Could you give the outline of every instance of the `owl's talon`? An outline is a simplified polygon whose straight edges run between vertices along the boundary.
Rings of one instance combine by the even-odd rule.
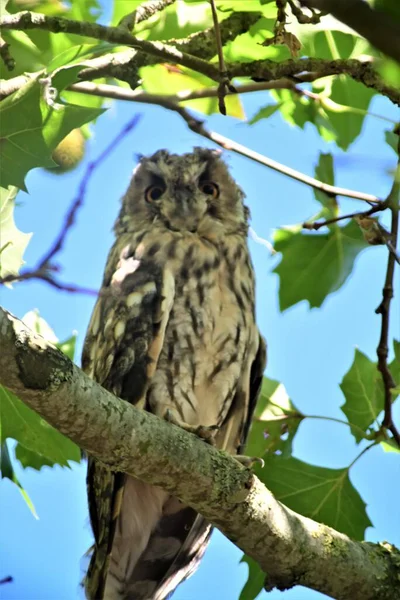
[[[215,432],[220,428],[216,425],[206,426],[201,425],[197,426],[190,425],[185,423],[175,416],[171,410],[167,409],[164,416],[165,420],[185,430],[186,431],[195,435],[211,445],[215,445]]]
[[[261,468],[264,468],[265,464],[264,460],[262,458],[258,457],[251,457],[243,455],[237,455],[233,457],[244,466],[248,468],[252,468],[255,464],[260,464]]]

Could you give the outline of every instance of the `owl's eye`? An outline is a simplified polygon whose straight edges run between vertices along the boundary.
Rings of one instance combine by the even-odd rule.
[[[215,183],[211,181],[204,181],[199,183],[199,187],[200,191],[209,196],[213,197],[214,199],[218,197],[219,195],[219,188],[216,183]]]
[[[162,195],[164,194],[165,188],[160,185],[152,185],[147,188],[145,192],[145,198],[147,202],[153,202],[159,200]]]

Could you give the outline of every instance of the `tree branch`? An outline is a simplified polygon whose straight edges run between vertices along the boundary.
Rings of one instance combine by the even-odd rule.
[[[389,322],[390,316],[390,307],[393,296],[393,282],[399,226],[400,192],[400,137],[399,135],[398,147],[399,161],[395,174],[392,188],[386,201],[392,213],[390,241],[393,247],[393,251],[389,251],[385,281],[382,296],[382,301],[375,312],[381,315],[381,330],[379,343],[377,348],[378,364],[378,368],[381,373],[384,387],[384,417],[382,426],[386,428],[392,433],[393,437],[400,448],[400,434],[393,421],[392,414],[392,396],[391,391],[396,385],[387,363],[388,353]]]
[[[225,452],[220,452],[187,432],[117,398],[88,377],[54,346],[32,331],[5,310],[0,309],[0,382],[60,431],[89,453],[108,466],[160,487],[175,495],[202,514],[259,564],[268,575],[268,588],[288,589],[296,585],[303,585],[340,600],[387,600],[395,597],[400,571],[400,552],[389,544],[359,543],[332,529],[295,513],[277,501],[255,476]]]
[[[88,66],[80,72],[79,79],[86,80],[102,77],[113,77],[129,82],[133,88],[138,86],[138,69],[145,65],[163,61],[184,66],[203,74],[219,83],[220,73],[216,65],[207,61],[218,52],[212,29],[194,34],[185,40],[169,40],[169,44],[138,39],[131,35],[127,29],[122,27],[107,27],[98,24],[71,20],[60,17],[49,17],[42,14],[25,11],[19,13],[3,16],[0,20],[0,26],[4,29],[26,30],[31,29],[43,29],[56,33],[60,32],[76,34],[136,48],[124,52],[108,54],[84,62]],[[374,69],[371,61],[361,61],[354,59],[329,60],[313,58],[302,58],[278,63],[270,60],[256,61],[245,63],[225,64],[229,78],[246,77],[269,81],[292,76],[299,81],[310,81],[327,76],[345,74],[386,96],[400,106],[400,89],[388,86]],[[260,16],[256,13],[247,13],[247,18],[241,13],[235,13],[220,24],[221,36],[223,43],[238,36],[238,25],[249,27]],[[195,54],[202,55],[199,59]]]
[[[311,9],[316,9],[325,13],[329,13],[337,19],[351,28],[366,39],[379,50],[400,63],[400,23],[387,13],[372,7],[363,0],[300,0],[301,4]]]
[[[191,130],[217,144],[224,149],[235,152],[296,180],[326,193],[331,196],[336,195],[344,196],[374,204],[379,204],[383,201],[374,195],[330,185],[291,168],[252,150],[218,133],[206,129],[203,122],[178,104],[175,100],[188,100],[201,97],[206,97],[206,91],[202,90],[193,92],[182,97],[178,95],[170,96],[157,95],[133,91],[104,84],[94,84],[89,82],[71,85],[72,90],[96,95],[98,93],[103,96],[136,102],[157,105],[177,113],[183,118]],[[270,87],[288,87],[285,79],[278,82],[268,82]],[[211,96],[218,96],[218,88],[212,88]],[[240,92],[240,86],[237,91]]]

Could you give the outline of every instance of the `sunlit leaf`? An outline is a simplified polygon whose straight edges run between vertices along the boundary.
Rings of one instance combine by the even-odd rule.
[[[330,153],[325,154],[320,152],[319,161],[315,169],[315,177],[324,183],[334,185],[335,183],[334,173],[333,158]],[[337,200],[319,189],[314,188],[313,190],[315,197],[323,206],[325,210],[319,215],[319,218],[323,217],[327,219],[336,217],[338,212],[338,207]]]
[[[292,457],[286,458],[274,455],[266,455],[265,460],[265,467],[257,472],[267,487],[279,501],[298,513],[317,521],[325,524],[358,540],[363,540],[366,528],[372,524],[366,513],[366,505],[349,479],[348,469],[329,469],[309,464]]]
[[[327,235],[304,233],[299,226],[277,230],[274,235],[274,247],[276,251],[282,253],[282,260],[274,270],[280,277],[279,299],[280,307],[282,311],[302,300],[307,300],[312,308],[321,306],[327,295],[336,291],[342,286],[352,271],[354,262],[359,252],[368,246],[355,222],[351,222],[344,227],[333,227]]]
[[[24,264],[23,255],[32,235],[31,233],[23,233],[15,226],[14,218],[15,198],[19,190],[15,186],[11,186],[7,189],[0,187],[0,276],[4,277],[9,274],[18,275],[20,268]]]
[[[363,353],[356,348],[353,362],[349,370],[345,375],[340,385],[342,391],[345,397],[345,402],[341,407],[349,422],[366,432],[374,422],[382,411],[384,407],[384,390],[382,376],[377,367],[377,363],[372,361]],[[394,341],[395,359],[388,365],[392,375],[396,382],[400,380],[400,342]],[[358,443],[362,438],[357,429],[351,428],[352,433]]]
[[[391,440],[386,440],[379,443],[385,452],[391,452],[400,453],[400,448],[396,442],[397,441]]]
[[[5,99],[0,104],[0,117],[2,125],[0,144],[2,159],[0,165],[0,181],[3,188],[13,184],[21,189],[26,189],[24,181],[27,173],[30,169],[37,167],[51,167],[56,165],[51,158],[51,152],[62,139],[72,130],[93,119],[102,113],[103,109],[83,107],[57,103],[45,98],[47,93],[37,80],[33,80]],[[66,73],[62,80],[62,87],[76,79],[76,67],[71,67],[69,80]]]
[[[71,441],[56,430],[12,393],[4,387],[0,386],[0,403],[1,437],[2,441],[11,438],[19,442],[29,450],[41,455],[53,463],[63,466],[68,466],[68,460],[80,462],[80,452],[78,447]]]
[[[254,600],[259,594],[263,589],[264,585],[265,575],[259,566],[257,562],[247,555],[243,555],[239,563],[244,563],[248,565],[248,577],[246,582],[240,594],[239,600]]]
[[[1,477],[10,479],[19,489],[20,492],[28,507],[35,518],[38,518],[35,508],[28,494],[18,479],[15,473],[12,463],[6,441],[0,444],[0,467]]]
[[[251,62],[255,60],[263,60],[268,59],[276,61],[281,61],[290,58],[290,52],[286,45],[272,45],[264,46],[263,42],[273,37],[274,25],[275,21],[271,19],[267,19],[263,17],[250,27],[249,31],[236,37],[233,41],[228,42],[224,47],[224,58],[229,62]]]
[[[248,122],[249,125],[252,125],[263,119],[267,119],[268,118],[274,114],[281,108],[282,104],[283,103],[278,103],[276,104],[270,104],[265,106],[260,109],[259,110]]]
[[[398,134],[395,134],[393,130],[388,130],[386,131],[385,132],[385,140],[388,145],[392,148],[396,155],[396,158],[398,155],[398,150],[399,138]]]
[[[180,67],[165,65],[154,65],[141,69],[141,75],[143,79],[143,87],[145,91],[155,94],[184,94],[182,92],[205,89],[215,86],[215,82],[203,75]],[[214,97],[181,102],[180,104],[199,111],[205,114],[219,113],[218,102],[218,98]],[[239,96],[235,95],[225,97],[225,102],[228,115],[241,119],[245,116]]]
[[[288,396],[284,386],[277,381],[264,377],[260,394],[257,404],[249,437],[246,447],[246,453],[250,456],[262,457],[267,453],[272,453],[277,452],[285,456],[291,455],[293,440],[303,416],[297,409]]]

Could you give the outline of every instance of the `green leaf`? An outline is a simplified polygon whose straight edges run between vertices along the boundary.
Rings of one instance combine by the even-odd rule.
[[[23,468],[29,467],[39,471],[43,466],[47,466],[51,467],[55,464],[50,460],[43,456],[24,447],[22,444],[18,443],[15,449],[15,455],[18,460]],[[64,466],[69,468],[68,463]]]
[[[205,76],[190,70],[179,67],[173,67],[166,65],[152,65],[141,69],[140,74],[143,79],[142,88],[149,93],[158,94],[179,94],[180,92],[204,89],[213,86],[214,82]],[[180,105],[189,107],[205,114],[219,113],[218,102],[218,98],[203,98],[180,103]],[[226,96],[225,101],[228,115],[241,119],[245,116],[239,96]]]
[[[393,440],[386,440],[379,443],[385,452],[391,452],[400,453],[400,449],[397,443]]]
[[[45,100],[45,94],[43,86],[36,80],[32,80],[15,93],[3,100],[0,104],[1,134],[0,143],[2,158],[0,166],[0,179],[2,187],[13,185],[25,190],[25,177],[29,170],[36,167],[51,167],[56,165],[51,158],[51,152],[64,137],[73,129],[77,128],[100,115],[104,109],[84,107],[58,103]],[[73,67],[65,72],[59,85],[65,86],[76,79],[77,67]]]
[[[264,46],[263,42],[273,37],[273,32],[275,21],[271,19],[267,19],[263,17],[250,27],[249,31],[236,37],[235,39],[227,43],[223,49],[224,53],[224,57],[227,62],[251,62],[255,60],[264,60],[268,59],[276,61],[282,61],[290,58],[290,52],[286,45],[272,45]]]
[[[76,343],[77,336],[74,333],[72,336],[63,342],[58,343],[56,344],[59,349],[71,360],[73,361],[74,359]]]
[[[313,124],[317,129],[322,138],[326,141],[336,141],[336,133],[329,121],[328,115],[320,103],[316,102],[308,97],[295,95],[289,90],[271,90],[270,93],[275,100],[280,103],[280,112],[282,116],[290,125],[299,127],[303,129],[308,121]]]
[[[8,448],[6,442],[2,442],[0,446],[0,467],[1,477],[10,479],[19,489],[20,492],[28,507],[36,519],[38,518],[35,508],[28,494],[18,479],[15,473],[9,453]]]
[[[309,464],[292,457],[286,458],[274,455],[267,455],[265,459],[265,466],[261,473],[262,480],[275,497],[289,508],[305,516],[327,525],[357,540],[362,540],[367,527],[372,525],[366,513],[366,505],[349,479],[348,469],[328,469]]]
[[[396,155],[396,157],[398,156],[398,152],[397,150],[399,142],[399,135],[394,133],[395,132],[391,130],[387,130],[386,132],[385,130],[385,140],[388,145],[392,148]]]
[[[335,184],[333,161],[332,154],[328,153],[326,154],[320,153],[318,164],[315,169],[315,176],[318,180],[331,185]],[[325,210],[321,212],[318,218],[324,217],[323,218],[327,219],[336,217],[338,213],[338,207],[337,200],[324,192],[315,188],[313,190],[316,200],[322,204]]]
[[[4,277],[9,274],[18,275],[20,268],[24,263],[23,257],[25,250],[33,233],[23,233],[15,226],[14,218],[15,198],[19,190],[11,185],[8,189],[0,188],[0,276]]]
[[[266,119],[273,115],[276,111],[280,109],[282,105],[282,103],[277,103],[279,104],[275,104],[271,105],[271,104],[267,105],[259,110],[248,122],[249,125],[252,125],[263,119]]]
[[[28,449],[44,457],[53,464],[55,463],[64,466],[68,466],[68,460],[80,462],[80,452],[78,447],[71,441],[65,437],[49,424],[11,392],[0,385],[0,406],[1,440],[4,441],[8,438],[14,439]]]
[[[259,594],[263,590],[264,586],[265,575],[257,563],[250,557],[246,555],[243,555],[239,563],[244,563],[248,565],[248,578],[240,594],[239,600],[254,600]]]
[[[249,437],[246,447],[246,453],[250,456],[255,456],[262,457],[267,453],[271,453],[278,452],[284,456],[291,456],[293,440],[303,416],[292,402],[287,394],[285,387],[277,381],[264,377],[260,394],[257,404]]]
[[[312,308],[321,306],[326,297],[340,288],[351,273],[355,259],[359,252],[369,245],[363,238],[357,223],[351,222],[344,227],[335,226],[327,235],[303,233],[300,226],[277,230],[274,235],[274,247],[276,251],[282,253],[282,260],[274,270],[280,278],[279,299],[281,312],[302,300],[307,300]]]
[[[334,129],[337,133],[336,144],[344,150],[347,150],[351,143],[353,143],[361,132],[364,120],[371,100],[375,93],[372,89],[368,88],[361,83],[357,82],[350,78],[346,77],[337,77],[332,81],[330,99],[337,103],[353,108],[355,111],[344,111],[338,112],[329,110],[329,119]]]
[[[384,408],[384,390],[381,373],[377,370],[377,363],[372,361],[364,354],[360,350],[356,349],[353,362],[349,370],[343,378],[340,387],[345,397],[345,403],[340,407],[350,423],[367,432]],[[400,381],[400,343],[394,340],[395,359],[389,364],[389,369],[395,381]],[[352,433],[358,443],[362,439],[357,429],[351,428]]]

